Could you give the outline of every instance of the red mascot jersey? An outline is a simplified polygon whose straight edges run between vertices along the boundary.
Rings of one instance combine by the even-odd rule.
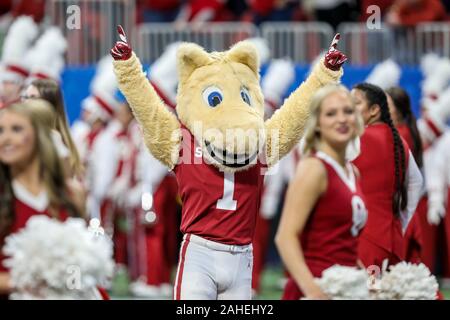
[[[232,173],[224,173],[214,166],[204,161],[202,154],[202,150],[191,133],[183,127],[183,141],[179,159],[189,159],[189,161],[182,160],[174,169],[178,183],[182,202],[182,211],[181,232],[194,234],[209,240],[231,245],[242,245],[251,244],[255,228],[256,216],[259,212],[260,201],[264,182],[263,165],[259,161],[249,169]]]

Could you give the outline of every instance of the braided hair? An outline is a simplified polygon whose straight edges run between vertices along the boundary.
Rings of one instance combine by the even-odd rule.
[[[395,109],[400,116],[402,122],[406,124],[410,132],[413,141],[412,152],[415,160],[420,169],[423,165],[423,148],[422,143],[419,132],[417,126],[417,122],[416,118],[413,113],[411,107],[410,98],[407,92],[403,89],[399,87],[392,87],[386,90],[386,92],[391,98],[394,104]]]
[[[375,105],[378,105],[380,109],[380,121],[388,125],[392,132],[394,153],[395,171],[395,189],[392,200],[392,209],[395,216],[399,218],[400,211],[405,209],[407,205],[407,187],[405,182],[406,170],[406,164],[405,149],[401,138],[391,118],[388,106],[386,94],[380,87],[367,83],[360,83],[353,88],[360,90],[364,93],[370,109]]]

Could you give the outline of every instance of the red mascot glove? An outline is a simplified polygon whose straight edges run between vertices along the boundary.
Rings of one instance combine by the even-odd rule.
[[[324,63],[327,68],[332,70],[335,71],[339,70],[344,63],[347,59],[346,55],[336,49],[338,43],[340,39],[340,35],[338,32],[333,39],[333,40],[328,51],[325,56]]]
[[[110,53],[114,59],[115,60],[127,60],[131,57],[132,53],[132,49],[130,44],[128,44],[126,36],[122,26],[120,25],[116,27],[118,32],[121,40],[116,42],[115,46],[110,50]]]

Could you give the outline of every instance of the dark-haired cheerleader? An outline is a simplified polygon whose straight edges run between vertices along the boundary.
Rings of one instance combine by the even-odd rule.
[[[366,128],[361,140],[361,152],[359,156],[354,162],[360,171],[362,188],[365,195],[368,212],[368,218],[366,226],[360,235],[358,250],[358,257],[366,267],[374,265],[381,268],[385,259],[390,264],[395,264],[405,259],[404,241],[403,234],[416,207],[419,199],[423,181],[421,174],[407,144],[401,137],[394,125],[390,115],[386,95],[382,89],[374,85],[362,83],[355,86],[352,93],[355,104],[362,114]]]

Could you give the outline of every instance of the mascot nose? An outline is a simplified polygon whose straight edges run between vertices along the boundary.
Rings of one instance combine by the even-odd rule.
[[[253,124],[246,127],[241,126],[241,127],[226,130],[225,135],[225,148],[229,151],[241,154],[251,154],[255,152],[260,144],[265,139],[261,135],[262,133],[258,125]]]
[[[264,124],[262,115],[258,113],[255,109],[246,105],[246,107],[236,107],[228,109],[221,119],[228,128],[233,129],[248,129],[252,128],[257,129],[262,128]]]
[[[258,113],[256,110],[256,108],[247,104],[243,102],[235,105],[229,109],[230,112],[234,112],[243,114],[247,114],[254,115]]]

